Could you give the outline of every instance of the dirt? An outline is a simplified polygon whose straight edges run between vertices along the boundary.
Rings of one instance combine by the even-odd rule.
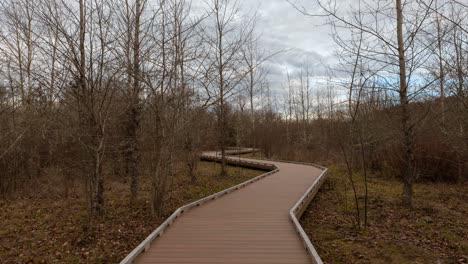
[[[452,185],[436,183],[415,185],[413,208],[404,208],[400,201],[400,196],[402,185],[399,181],[379,178],[375,176],[371,176],[368,183],[369,188],[368,203],[368,226],[358,229],[355,222],[355,205],[349,183],[342,167],[334,166],[330,168],[330,176],[308,208],[302,218],[301,222],[322,259],[325,263],[468,263],[468,184]],[[357,175],[358,195],[361,207],[361,221],[363,221],[362,210],[364,196],[362,175]]]
[[[198,182],[193,186],[188,176],[183,173],[176,174],[166,201],[166,209],[163,218],[151,218],[149,207],[150,187],[150,180],[146,178],[141,178],[141,186],[138,199],[134,204],[130,204],[129,185],[125,180],[114,178],[107,179],[105,197],[106,209],[104,219],[98,224],[93,236],[84,238],[83,234],[84,224],[87,216],[86,205],[83,194],[78,190],[71,191],[67,199],[57,195],[33,195],[11,198],[7,200],[0,200],[0,257],[1,263],[117,263],[122,259],[173,212],[178,207],[252,178],[264,172],[236,167],[228,167],[228,177],[219,177],[219,165],[208,162],[199,162]],[[47,186],[43,188],[53,189],[59,187]]]

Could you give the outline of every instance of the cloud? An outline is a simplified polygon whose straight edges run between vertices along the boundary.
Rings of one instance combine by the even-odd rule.
[[[263,64],[263,66],[268,73],[267,80],[272,92],[281,94],[284,90],[283,87],[287,80],[287,72],[292,76],[296,75],[307,65],[310,71],[311,75],[320,78],[328,74],[328,68],[334,66],[337,62],[334,52],[335,45],[328,26],[324,24],[325,19],[322,17],[309,17],[304,15],[299,12],[290,4],[285,0],[238,0],[237,4],[240,12],[247,17],[257,14],[256,29],[256,34],[259,35],[259,46],[262,50],[261,53],[268,54],[279,53]],[[205,3],[201,1],[193,3],[202,10]],[[307,8],[318,10],[316,6],[309,5]]]
[[[281,92],[283,83],[286,82],[286,76],[287,72],[293,75],[298,73],[306,64],[309,68],[312,76],[324,76],[327,72],[327,67],[334,64],[336,60],[333,55],[333,50],[334,42],[330,35],[328,26],[323,25],[323,18],[311,18],[301,14],[285,0],[271,0],[267,1],[257,0],[239,0],[239,6],[242,12],[250,14],[257,12],[258,17],[256,31],[260,36],[259,42],[261,47],[268,53],[274,53],[280,51],[285,51],[271,58],[264,66],[269,73],[267,77],[268,81],[273,92]]]

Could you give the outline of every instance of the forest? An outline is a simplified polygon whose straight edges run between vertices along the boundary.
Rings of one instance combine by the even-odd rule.
[[[261,158],[315,163],[332,168],[334,184],[345,183],[346,220],[352,230],[364,231],[373,220],[370,215],[374,181],[398,182],[398,189],[392,191],[392,199],[398,200],[397,210],[417,210],[420,191],[415,191],[417,185],[454,187],[466,204],[468,170],[468,3],[463,0],[386,0],[308,1],[284,0],[292,14],[303,19],[320,20],[322,24],[309,26],[326,28],[333,42],[334,64],[324,65],[327,71],[319,76],[309,60],[293,70],[284,67],[282,83],[273,83],[270,78],[272,61],[279,56],[292,56],[291,50],[264,47],[259,22],[262,10],[244,10],[241,1],[227,0],[190,1],[184,0],[0,0],[0,206],[0,262],[13,263],[110,263],[119,261],[178,207],[256,176],[262,172],[229,165],[226,161],[229,149],[243,147],[259,149]],[[459,241],[454,263],[467,263],[468,244]],[[220,150],[220,164],[200,160],[200,155],[207,150]],[[465,226],[456,235],[461,238],[468,234]],[[468,208],[462,207],[460,218],[467,218]],[[355,263],[348,258],[335,263]]]

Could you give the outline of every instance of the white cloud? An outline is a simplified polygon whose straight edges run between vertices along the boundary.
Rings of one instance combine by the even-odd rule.
[[[327,66],[331,65],[337,61],[333,56],[333,49],[334,43],[329,31],[329,27],[323,24],[324,18],[313,18],[302,15],[290,4],[285,0],[239,0],[239,6],[243,12],[253,14],[257,9],[258,19],[256,32],[261,35],[260,44],[267,52],[274,53],[281,50],[286,51],[275,56],[265,65],[269,73],[268,80],[273,92],[282,90],[281,84],[286,81],[286,72],[293,74],[299,71],[303,65],[309,65],[312,75],[319,76],[325,75]]]

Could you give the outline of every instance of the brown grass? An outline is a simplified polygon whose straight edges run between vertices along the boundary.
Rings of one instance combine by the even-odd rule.
[[[426,184],[416,184],[415,189],[413,210],[404,208],[400,205],[400,195],[402,186],[400,182],[372,177],[369,182],[369,227],[365,230],[359,231],[354,228],[351,219],[353,204],[349,187],[346,200],[345,189],[347,181],[342,167],[335,166],[330,168],[330,176],[308,208],[302,218],[301,222],[325,263],[466,263],[468,259],[468,185]],[[362,193],[362,178],[358,175],[359,193]],[[361,202],[364,197],[360,196]]]
[[[130,205],[129,185],[125,180],[114,178],[107,179],[105,196],[106,200],[106,213],[93,236],[85,239],[83,235],[83,224],[86,218],[86,205],[82,193],[75,188],[66,199],[57,194],[45,195],[43,190],[60,188],[47,185],[41,187],[40,195],[33,195],[11,198],[7,200],[0,200],[0,257],[1,263],[115,263],[120,261],[168,216],[178,207],[252,178],[264,172],[236,167],[228,167],[228,177],[219,177],[219,164],[207,162],[199,162],[198,181],[195,185],[190,185],[190,179],[183,173],[176,174],[166,201],[166,211],[163,218],[155,219],[150,216],[149,205],[150,186],[148,178],[142,178],[139,199],[134,205]]]

